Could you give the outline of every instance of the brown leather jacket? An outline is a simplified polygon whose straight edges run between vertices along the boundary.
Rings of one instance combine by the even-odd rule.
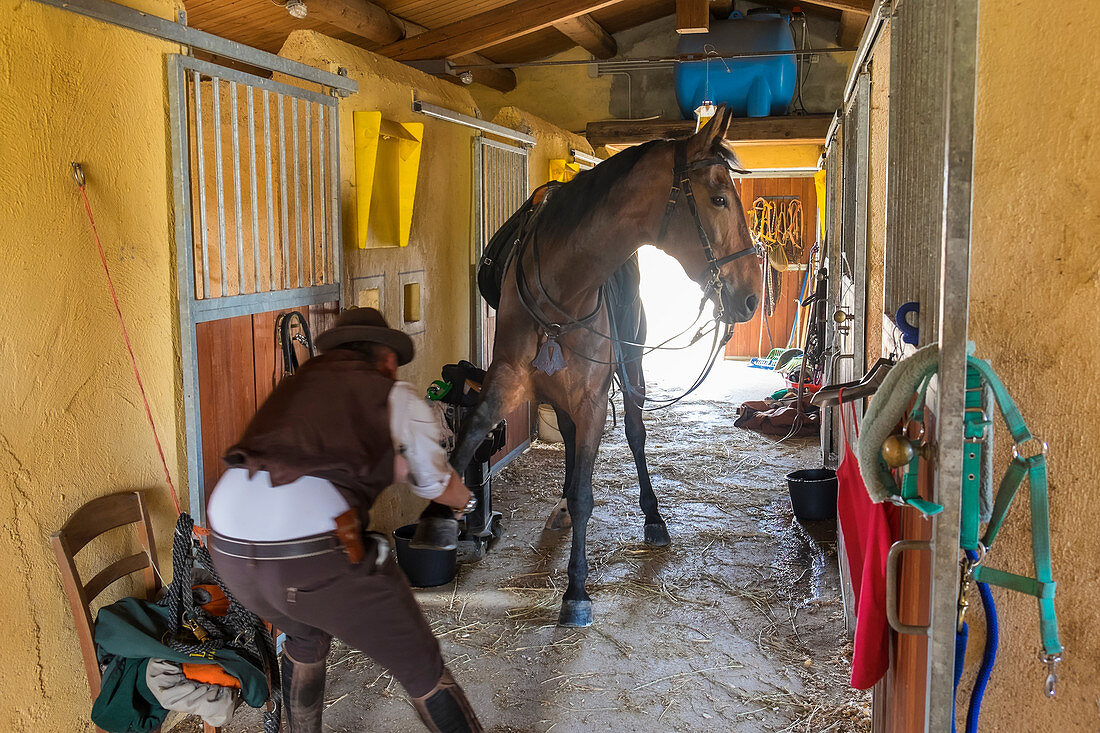
[[[366,527],[370,507],[381,492],[393,482],[394,451],[389,422],[388,395],[395,381],[381,374],[356,352],[338,349],[309,359],[292,375],[283,380],[255,414],[238,443],[230,448],[224,458],[228,466],[246,468],[251,473],[261,470],[269,471],[274,486],[286,484],[306,475],[327,479],[333,483],[358,510]]]

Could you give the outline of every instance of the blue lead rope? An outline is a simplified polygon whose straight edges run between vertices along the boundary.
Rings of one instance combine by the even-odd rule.
[[[986,688],[994,666],[999,642],[999,627],[996,609],[988,583],[977,582],[986,622],[986,637],[982,660],[967,711],[966,733],[977,733],[981,706]],[[957,634],[955,648],[954,691],[956,695],[962,673],[968,638],[968,625],[963,623],[961,629]],[[966,555],[972,563],[977,562],[978,556],[976,552],[967,549]],[[956,731],[953,707],[952,733]]]

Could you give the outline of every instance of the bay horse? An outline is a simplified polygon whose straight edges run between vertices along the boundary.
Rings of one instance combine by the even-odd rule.
[[[758,304],[761,272],[755,251],[731,172],[740,170],[738,159],[722,142],[731,119],[730,109],[722,108],[702,129],[687,139],[654,141],[625,150],[562,186],[549,198],[514,253],[503,278],[492,357],[478,403],[462,431],[450,461],[461,475],[489,430],[525,399],[546,402],[554,407],[565,443],[567,475],[564,500],[573,534],[568,576],[558,624],[579,627],[592,624],[592,603],[587,591],[586,528],[593,509],[592,473],[605,422],[610,382],[617,362],[627,379],[634,377],[639,382],[625,389],[628,431],[639,470],[646,540],[654,544],[668,544],[668,533],[644,466],[644,432],[640,430],[644,385],[640,378],[638,332],[618,335],[625,347],[615,354],[606,283],[644,244],[654,244],[676,259],[715,305],[717,317],[727,325],[750,320]]]

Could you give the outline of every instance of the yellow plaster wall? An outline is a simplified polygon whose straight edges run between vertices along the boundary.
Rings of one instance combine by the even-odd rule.
[[[0,538],[0,730],[33,733],[90,730],[88,692],[75,632],[47,539],[80,505],[95,497],[127,489],[149,488],[153,522],[161,538],[170,539],[174,518],[160,466],[77,189],[70,174],[69,160],[84,163],[90,198],[162,440],[177,484],[182,482],[182,451],[175,440],[180,409],[175,348],[176,330],[165,55],[178,47],[37,3],[3,0],[0,5],[0,244],[5,269],[0,281],[5,320],[0,335],[0,512],[5,526]],[[160,17],[173,18],[179,5],[171,0],[145,0],[127,3]],[[99,560],[124,548],[116,533],[86,550],[83,559]],[[165,544],[159,556],[168,562],[171,549]],[[96,566],[81,562],[84,573]]]
[[[518,84],[512,92],[504,93],[479,85],[471,85],[470,90],[486,117],[491,119],[500,110],[507,107],[520,108],[551,122],[555,126],[583,134],[588,122],[607,119],[613,76],[595,77],[590,75],[590,66],[578,64],[566,66],[521,67],[514,70]],[[577,47],[552,57],[548,60],[580,60],[591,59],[591,55],[583,49]]]
[[[594,151],[584,136],[568,132],[528,111],[515,107],[506,107],[498,111],[492,121],[496,124],[527,132],[535,137],[538,142],[529,152],[528,168],[529,174],[529,185],[531,191],[549,180],[549,163],[551,159],[569,158],[570,148],[592,155]]]
[[[1095,82],[1096,60],[1081,50],[1093,47],[1096,27],[1100,27],[1100,4],[1077,4],[1070,15],[1023,8],[1013,0],[983,0],[981,7],[974,201],[970,333],[981,355],[990,359],[1020,407],[1032,431],[1050,444],[1052,542],[1060,632],[1067,651],[1054,701],[1042,696],[1045,673],[1036,660],[1039,640],[1036,603],[1032,598],[995,589],[1001,616],[1001,650],[983,710],[983,729],[1011,731],[1096,731],[1100,725],[1100,563],[1096,550],[1096,528],[1100,522],[1100,445],[1094,438],[1100,387],[1094,373],[1100,358],[1100,272],[1097,243],[1100,238],[1100,138],[1096,134],[1100,89]],[[1023,490],[989,560],[999,567],[1031,574],[1029,519]],[[1010,450],[1001,430],[997,451],[999,476]]]

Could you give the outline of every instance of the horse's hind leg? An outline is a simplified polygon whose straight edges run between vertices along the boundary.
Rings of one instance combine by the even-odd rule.
[[[555,408],[559,431],[562,435],[565,449],[565,478],[563,488],[563,497],[553,509],[545,524],[545,530],[562,530],[570,527],[571,521],[567,504],[567,491],[574,471],[576,447],[576,427],[569,415],[560,409]]]
[[[629,447],[634,457],[639,480],[640,498],[640,506],[645,516],[644,539],[646,543],[656,546],[665,546],[670,544],[670,538],[665,522],[659,512],[657,499],[652,486],[645,456],[646,429],[644,425],[642,408],[645,398],[645,382],[640,360],[636,360],[624,365],[630,386],[624,388],[624,425]]]

